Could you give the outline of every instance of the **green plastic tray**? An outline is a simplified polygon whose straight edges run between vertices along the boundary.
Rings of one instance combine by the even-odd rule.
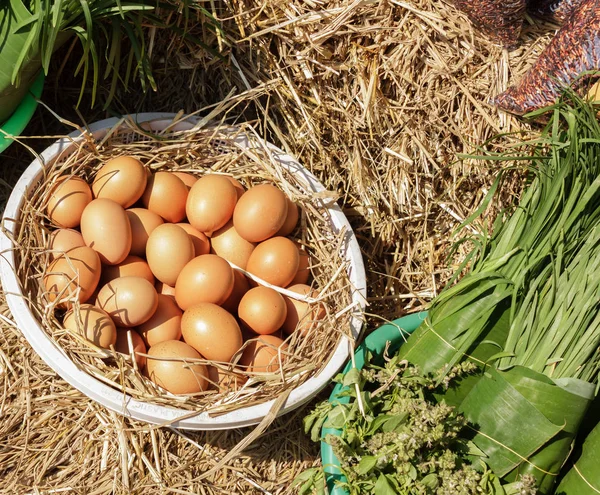
[[[31,119],[37,106],[37,100],[41,95],[44,84],[45,77],[43,72],[40,72],[27,93],[19,105],[14,112],[0,127],[6,133],[13,136],[17,136],[21,134]],[[0,132],[0,153],[7,149],[15,140],[7,137],[4,133]]]
[[[428,312],[419,312],[400,318],[380,327],[365,338],[364,342],[358,347],[355,353],[355,363],[357,369],[363,369],[367,351],[375,355],[382,355],[388,342],[390,342],[390,351],[397,350],[405,340],[406,336],[412,333],[426,318]],[[339,467],[339,462],[333,453],[332,447],[323,440],[321,440],[321,457],[328,489],[331,495],[349,495],[346,490],[335,484],[335,480],[346,481]],[[337,383],[329,398],[329,402],[346,403],[350,402],[350,397],[339,397],[340,393],[347,388]],[[340,435],[342,430],[330,428],[323,428],[321,434],[322,439],[328,434]],[[342,372],[347,373],[353,366],[350,359]]]

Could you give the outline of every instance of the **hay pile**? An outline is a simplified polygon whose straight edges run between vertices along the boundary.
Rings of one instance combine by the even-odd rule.
[[[210,19],[205,12],[190,11],[190,19],[177,21],[214,50],[208,51],[166,32],[151,31],[158,94],[117,94],[114,112],[194,110],[236,94],[229,111],[241,120],[255,120],[266,137],[296,155],[338,197],[355,229],[367,264],[371,327],[420,307],[436,294],[453,269],[444,262],[452,230],[477,207],[494,176],[489,164],[457,159],[498,132],[528,131],[521,122],[496,112],[485,102],[522,75],[552,36],[552,26],[529,21],[519,49],[508,53],[475,33],[464,16],[443,2],[424,0],[397,1],[259,0],[232,0],[202,4],[222,21],[222,30],[209,31]],[[0,412],[0,493],[212,493],[286,493],[295,474],[318,461],[318,446],[310,444],[300,430],[303,410],[280,419],[253,444],[224,467],[202,479],[201,474],[223,458],[249,430],[217,433],[180,433],[125,420],[106,411],[60,380],[35,354],[14,327],[4,303],[0,344],[0,374],[3,390]],[[91,122],[107,115],[101,109],[73,111],[79,82],[70,76],[68,63],[59,79],[56,71],[49,79],[43,99],[55,112],[75,122]],[[20,171],[31,160],[25,151],[14,146],[0,157],[2,196],[7,196]],[[38,136],[70,131],[45,110],[27,131]],[[505,186],[495,209],[514,201],[520,186],[517,179]],[[39,152],[49,140],[31,140],[27,143]],[[510,144],[509,135],[498,146]]]

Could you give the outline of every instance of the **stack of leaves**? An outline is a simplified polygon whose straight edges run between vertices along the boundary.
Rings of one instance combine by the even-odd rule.
[[[555,493],[558,495],[594,495],[600,492],[600,471],[598,467],[600,463],[600,422],[589,434],[583,443],[582,452],[567,472],[560,483]]]

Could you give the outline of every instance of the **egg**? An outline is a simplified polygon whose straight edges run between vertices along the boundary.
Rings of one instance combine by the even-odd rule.
[[[174,302],[175,300],[175,288],[166,284],[164,284],[160,281],[156,281],[155,286],[156,291],[159,295],[161,294],[170,297]]]
[[[211,387],[216,389],[223,393],[232,391],[236,391],[242,388],[242,386],[246,383],[247,379],[246,377],[234,371],[226,371],[216,367],[217,366],[207,366],[208,370],[208,376]]]
[[[280,329],[286,319],[287,311],[286,303],[281,294],[270,288],[260,286],[251,289],[243,296],[239,304],[238,313],[239,320],[257,334],[271,334]]]
[[[287,307],[287,315],[283,325],[283,329],[286,333],[290,334],[296,331],[304,337],[312,327],[326,316],[326,310],[322,303],[316,303],[310,304],[287,296],[283,296]],[[302,284],[297,284],[289,287],[288,290],[304,296],[317,297],[316,291],[312,291],[308,285]]]
[[[248,272],[273,285],[281,287],[286,287],[295,278],[299,265],[299,251],[296,245],[292,241],[285,237],[275,237],[258,244],[250,256],[246,268]]]
[[[244,274],[234,269],[234,286],[232,291],[228,298],[220,305],[229,312],[235,315],[238,311],[238,307],[241,300],[244,295],[250,288],[248,280]]]
[[[302,284],[307,284],[311,274],[310,269],[311,259],[307,252],[305,251],[303,246],[297,242],[295,244],[299,250],[299,265],[298,270],[295,276],[289,285]]]
[[[85,243],[99,254],[102,263],[109,265],[116,265],[123,261],[130,252],[132,237],[129,219],[122,206],[111,200],[100,198],[90,202],[83,211],[81,218],[81,232]]]
[[[117,265],[107,265],[103,266],[102,271],[101,280],[103,284],[120,277],[129,276],[135,276],[143,278],[153,284],[155,283],[155,279],[147,262],[143,259],[137,256],[129,255],[122,262]]]
[[[250,242],[261,242],[273,236],[279,231],[286,221],[288,205],[286,195],[276,187],[270,184],[262,184],[251,188],[242,195],[236,205],[233,215],[233,223],[239,235]]]
[[[80,232],[72,229],[58,229],[53,231],[49,240],[49,250],[51,250],[50,259],[54,259],[58,256],[74,248],[85,246],[85,243]]]
[[[68,228],[77,227],[80,223],[82,213],[86,207],[92,200],[92,192],[88,184],[82,179],[78,177],[60,177],[52,189],[46,210],[49,217],[52,222],[59,227]]]
[[[149,210],[142,208],[131,208],[126,211],[131,226],[132,240],[130,254],[138,256],[145,256],[146,252],[146,246],[148,238],[155,228],[164,223],[164,220],[157,214]]]
[[[240,359],[239,364],[245,367],[248,372],[259,373],[270,373],[279,372],[281,365],[286,359],[285,352],[289,346],[282,339],[273,335],[262,335],[257,338],[248,342]]]
[[[231,176],[226,176],[228,179],[232,184],[236,190],[237,195],[239,200],[239,198],[247,191],[244,187],[238,180]]]
[[[175,295],[178,306],[184,311],[195,304],[206,302],[220,305],[225,302],[233,290],[234,282],[233,270],[225,260],[214,254],[205,254],[197,257],[190,261],[181,271],[175,285]]]
[[[145,190],[142,197],[142,201],[145,207],[161,216],[166,222],[176,223],[180,222],[185,218],[186,212],[186,203],[188,195],[188,189],[181,179],[172,173],[163,171],[157,172],[149,179]]]
[[[144,368],[146,363],[146,357],[140,354],[146,354],[147,348],[141,336],[135,331],[131,329],[120,327],[116,329],[117,333],[116,343],[114,345],[116,351],[123,354],[131,355],[132,349],[134,354],[137,365],[139,369]],[[129,346],[129,337],[131,340],[132,347]]]
[[[189,359],[202,359],[199,353],[186,343],[175,340],[158,343],[147,351],[149,357],[146,364],[147,376],[155,383],[173,394],[191,394],[203,391],[208,388],[207,378],[208,374],[206,366],[202,364],[190,364]]]
[[[194,258],[194,246],[190,237],[183,228],[173,224],[165,224],[158,226],[150,235],[146,247],[146,258],[154,276],[159,280],[167,285],[174,286],[181,271],[186,265],[190,261]]]
[[[243,341],[241,331],[237,322],[231,314],[216,304],[208,303],[200,303],[186,309],[181,320],[181,329],[184,340],[207,359],[222,362],[229,362],[235,353],[242,347]]]
[[[158,303],[158,296],[153,285],[144,278],[127,276],[115,279],[103,286],[98,293],[96,304],[109,314],[117,326],[124,327],[131,327],[138,326],[150,319],[156,310]]]
[[[166,295],[158,294],[158,305],[155,312],[150,319],[138,326],[138,331],[146,344],[150,347],[160,342],[168,340],[179,340],[181,337],[181,326],[182,312],[171,297]]]
[[[287,236],[291,234],[294,230],[298,222],[299,216],[299,210],[297,205],[293,201],[286,197],[287,204],[288,206],[287,211],[287,215],[283,225],[276,234],[276,236]]]
[[[187,223],[180,223],[175,224],[185,230],[190,237],[194,246],[195,256],[199,256],[210,252],[210,241],[204,233],[200,232],[189,224]]]
[[[191,188],[187,199],[186,210],[187,217],[190,224],[199,231],[209,234],[225,225],[232,216],[236,205],[238,196],[235,188],[228,178],[225,176],[214,174],[202,176]]]
[[[79,302],[86,302],[93,294],[98,284],[101,273],[101,263],[98,254],[91,248],[85,246],[72,249],[55,259],[48,268],[43,278],[47,298],[51,303],[60,298],[59,306],[64,307],[71,305],[68,300],[76,296]]]
[[[117,333],[115,325],[109,315],[101,309],[89,304],[83,304],[77,309],[73,308],[66,313],[63,320],[63,324],[65,328],[78,333],[99,347],[107,349],[117,341]]]
[[[181,179],[188,189],[188,190],[197,182],[198,178],[194,175],[190,173],[182,172],[171,172],[180,179]]]
[[[119,204],[124,208],[127,208],[135,203],[142,195],[146,187],[147,179],[147,173],[142,163],[136,158],[129,156],[120,156],[110,160],[98,170],[92,185],[92,192],[96,198],[104,198],[112,200]]]
[[[256,245],[248,241],[241,237],[235,228],[231,219],[227,224],[213,233],[211,237],[211,248],[214,253],[223,258],[229,261],[240,268],[245,269],[247,265],[248,260]]]

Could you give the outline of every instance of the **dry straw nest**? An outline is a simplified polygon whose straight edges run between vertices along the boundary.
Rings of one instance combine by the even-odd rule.
[[[97,379],[137,399],[156,404],[175,406],[197,412],[207,411],[211,414],[218,414],[271,400],[319,373],[323,368],[344,334],[352,338],[350,322],[359,305],[353,301],[354,289],[349,278],[346,254],[350,233],[333,225],[329,208],[335,199],[326,191],[311,192],[302,173],[282,166],[276,157],[277,153],[261,140],[250,125],[231,127],[220,125],[202,126],[202,121],[193,129],[179,130],[177,121],[160,131],[143,123],[140,127],[131,118],[122,120],[99,140],[88,133],[46,165],[44,178],[37,184],[24,204],[15,235],[17,274],[30,307],[47,333],[67,354],[76,365]],[[152,171],[168,170],[189,172],[199,176],[209,173],[229,174],[239,180],[246,188],[265,182],[276,184],[291,199],[297,203],[301,212],[299,224],[290,237],[301,244],[311,257],[313,297],[305,297],[284,289],[272,287],[288,296],[325,306],[327,316],[313,325],[304,337],[295,332],[285,340],[290,346],[279,354],[285,354],[284,363],[278,373],[250,373],[239,367],[239,373],[248,377],[246,383],[237,389],[223,392],[214,387],[209,391],[187,396],[175,396],[161,389],[145,377],[130,356],[99,348],[75,332],[65,329],[61,323],[63,312],[55,302],[48,302],[42,280],[50,264],[49,237],[53,228],[45,210],[53,187],[59,177],[78,176],[91,183],[100,167],[108,160],[121,155],[137,156]],[[189,359],[188,363],[212,364],[229,373],[233,364]],[[236,363],[243,350],[243,346],[231,362]],[[268,285],[252,275],[243,272],[255,281]],[[241,145],[238,136],[244,136],[248,139]]]

